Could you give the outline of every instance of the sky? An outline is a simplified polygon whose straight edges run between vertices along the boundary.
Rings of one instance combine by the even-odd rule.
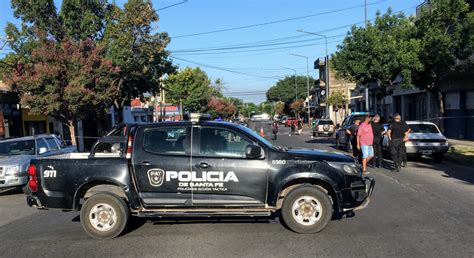
[[[325,45],[322,37],[300,33],[298,29],[323,34],[328,37],[328,54],[334,53],[352,24],[363,25],[364,17],[364,0],[189,0],[185,3],[161,10],[158,10],[175,4],[183,0],[152,0],[153,7],[157,10],[160,20],[153,26],[157,32],[167,32],[172,39],[167,48],[171,53],[173,60],[180,68],[200,66],[213,80],[220,78],[224,83],[223,91],[224,95],[241,98],[247,102],[259,103],[265,100],[265,91],[282,78],[295,72],[281,67],[296,69],[298,75],[307,75],[306,58],[289,55],[294,54],[309,57],[309,75],[317,78],[317,70],[312,69],[314,60],[325,55]],[[367,15],[369,20],[374,19],[377,9],[384,13],[390,6],[394,12],[402,11],[408,15],[414,14],[417,5],[423,2],[422,0],[367,0]],[[0,0],[0,36],[4,34],[3,30],[7,22],[20,23],[13,16],[10,1]],[[115,0],[116,4],[123,5],[127,0]],[[54,0],[58,9],[62,1]],[[9,50],[0,50],[1,57]]]

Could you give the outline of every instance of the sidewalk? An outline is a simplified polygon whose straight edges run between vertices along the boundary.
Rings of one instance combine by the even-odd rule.
[[[474,141],[462,140],[452,139],[448,139],[449,144],[450,146],[449,150],[446,154],[445,156],[446,160],[453,162],[460,163],[468,165],[474,165]]]

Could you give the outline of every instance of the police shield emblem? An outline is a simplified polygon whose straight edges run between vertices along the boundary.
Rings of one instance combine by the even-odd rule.
[[[158,187],[162,185],[163,181],[164,181],[165,171],[161,169],[151,169],[147,172],[149,180],[149,181],[152,186]]]

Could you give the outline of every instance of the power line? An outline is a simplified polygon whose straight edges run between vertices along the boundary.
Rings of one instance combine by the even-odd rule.
[[[210,65],[208,65],[200,63],[185,59],[174,56],[171,56],[172,58],[189,63],[218,70],[220,70],[232,73],[239,74],[247,76],[264,78],[273,79],[281,79],[281,77],[275,76],[264,76],[247,73],[240,72],[229,69],[224,68],[216,66]]]
[[[355,6],[334,10],[318,13],[302,16],[283,19],[260,23],[242,26],[228,28],[222,29],[203,32],[194,33],[181,35],[171,37],[172,39],[204,35],[219,33],[228,31],[232,31],[257,27],[280,23],[291,21],[319,16],[334,13],[346,11],[359,8],[365,7],[365,5],[358,5]],[[367,5],[375,5],[386,1],[382,0]]]
[[[316,41],[320,41],[323,39],[317,38],[313,38],[311,39],[295,41],[287,41],[275,43],[258,44],[254,45],[236,46],[230,47],[232,46],[224,47],[217,47],[209,48],[193,49],[169,50],[170,52],[175,53],[179,53],[198,52],[215,51],[228,50],[239,49],[254,48],[270,46],[274,46],[291,44]],[[338,35],[327,37],[330,38],[335,38],[347,35],[345,34],[340,34],[342,35]]]
[[[189,1],[187,0],[183,0],[183,1],[173,4],[172,4],[168,6],[163,7],[156,10],[157,11],[165,10],[166,9],[179,5],[183,4]]]

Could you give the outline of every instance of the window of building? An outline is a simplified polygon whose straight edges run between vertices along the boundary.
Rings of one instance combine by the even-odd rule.
[[[235,132],[226,129],[212,128],[201,128],[200,145],[200,154],[208,156],[236,157],[244,158],[246,157],[245,152],[247,146],[254,143],[243,136]]]
[[[453,92],[449,93],[446,93],[445,98],[445,109],[448,110],[452,110],[459,109],[460,107],[460,96],[459,92]]]
[[[147,128],[144,130],[143,141],[143,146],[144,150],[154,153],[161,154],[175,154],[177,155],[189,153],[189,148],[187,142],[187,132],[186,127],[163,127],[161,128]]]

